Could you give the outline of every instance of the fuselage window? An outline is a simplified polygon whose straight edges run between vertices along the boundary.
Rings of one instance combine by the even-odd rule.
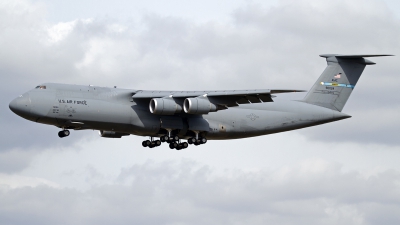
[[[35,87],[35,89],[46,89],[46,86],[42,85]]]

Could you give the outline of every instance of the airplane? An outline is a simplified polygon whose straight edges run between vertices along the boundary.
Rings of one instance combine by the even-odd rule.
[[[361,75],[366,65],[376,64],[365,58],[393,55],[356,55],[324,54],[320,56],[326,59],[328,65],[304,98],[299,100],[273,102],[274,94],[297,92],[306,92],[302,90],[274,89],[199,91],[170,91],[122,89],[115,87],[105,87],[49,83],[41,84],[11,101],[9,107],[14,113],[28,120],[36,122],[55,126],[61,129],[58,133],[59,138],[63,138],[71,135],[69,129],[78,130],[90,129],[99,131],[100,136],[106,138],[119,138],[130,135],[149,136],[149,140],[142,141],[142,146],[152,148],[160,146],[164,142],[168,143],[170,148],[178,150],[185,149],[191,144],[196,146],[204,144],[209,140],[224,140],[246,138],[305,128],[345,119],[351,116],[341,112]]]

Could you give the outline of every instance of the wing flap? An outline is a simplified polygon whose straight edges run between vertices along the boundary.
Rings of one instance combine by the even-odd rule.
[[[271,95],[259,95],[259,98],[264,102],[273,102],[272,97]]]

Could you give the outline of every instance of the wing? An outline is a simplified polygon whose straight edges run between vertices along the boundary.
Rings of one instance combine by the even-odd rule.
[[[306,92],[303,90],[298,90],[276,89],[255,89],[253,90],[233,90],[211,91],[150,91],[140,90],[134,93],[132,97],[134,101],[144,101],[149,100],[156,98],[173,98],[175,101],[180,102],[188,98],[205,97],[214,104],[221,106],[228,107],[237,106],[240,104],[256,103],[267,102],[272,102],[272,94],[284,93],[297,92]]]

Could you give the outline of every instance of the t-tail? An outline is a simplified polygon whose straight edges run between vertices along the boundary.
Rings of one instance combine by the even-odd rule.
[[[393,55],[347,55],[325,54],[319,56],[326,58],[328,65],[306,96],[303,101],[312,104],[332,109],[341,112],[361,75],[366,65],[372,65],[376,63],[364,58],[367,57],[392,56]]]

